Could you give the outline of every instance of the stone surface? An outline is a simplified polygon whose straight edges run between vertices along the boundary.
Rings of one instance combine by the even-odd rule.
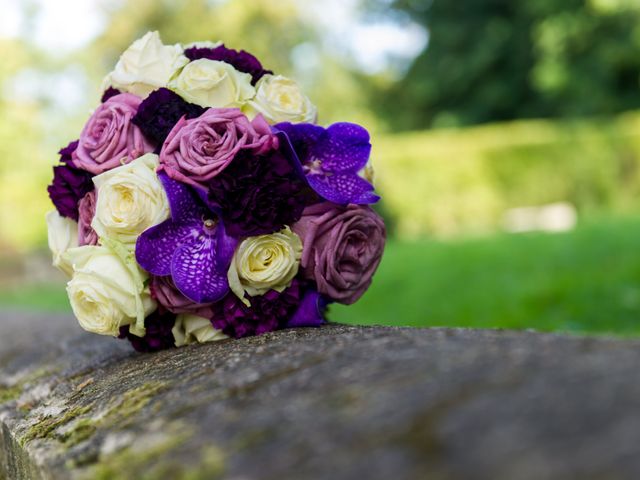
[[[485,479],[489,480],[600,479],[640,479],[640,341],[568,337],[522,332],[329,326],[320,329],[290,330],[249,339],[183,348],[156,354],[136,354],[125,342],[81,333],[71,317],[0,312],[0,477],[8,479],[262,479]]]

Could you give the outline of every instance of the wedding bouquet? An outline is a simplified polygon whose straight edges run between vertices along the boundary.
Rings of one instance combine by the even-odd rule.
[[[359,125],[341,122],[325,128],[316,124],[316,109],[294,81],[264,69],[254,55],[209,42],[186,45],[164,45],[156,31],[134,42],[121,56],[115,68],[105,79],[101,105],[91,114],[78,139],[62,149],[48,193],[56,209],[47,215],[49,241],[54,264],[69,276],[67,291],[72,309],[81,326],[90,332],[127,338],[138,351],[151,351],[193,343],[256,335],[282,328],[322,325],[326,306],[333,301],[351,305],[364,294],[382,257],[386,234],[383,220],[368,206],[379,200],[372,187],[369,133]]]

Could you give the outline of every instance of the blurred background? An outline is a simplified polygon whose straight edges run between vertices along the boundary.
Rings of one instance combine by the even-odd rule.
[[[52,209],[46,191],[58,149],[77,137],[92,108],[99,103],[101,78],[112,69],[121,51],[148,30],[159,30],[165,43],[221,39],[228,47],[251,51],[269,68],[299,80],[319,109],[321,124],[344,121],[360,122],[372,132],[378,190],[384,198],[379,207],[391,231],[387,251],[370,292],[354,307],[332,306],[330,319],[353,323],[428,326],[506,327],[579,332],[640,333],[640,2],[633,0],[326,0],[319,2],[289,0],[0,0],[0,297],[0,307],[68,311],[63,278],[52,269],[46,246],[45,212]]]

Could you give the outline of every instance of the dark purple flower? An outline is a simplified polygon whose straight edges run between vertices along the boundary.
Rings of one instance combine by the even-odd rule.
[[[165,189],[170,207],[171,218],[160,224],[150,228],[141,234],[136,245],[136,258],[141,267],[154,275],[161,276],[171,275],[175,285],[182,294],[194,302],[199,304],[213,302],[222,298],[229,290],[227,272],[237,243],[236,239],[227,236],[224,226],[216,212],[211,210],[198,198],[198,194],[189,186],[171,179],[165,173],[159,173],[159,177]]]
[[[221,330],[227,335],[236,338],[262,334],[282,328],[304,326],[318,326],[324,322],[317,298],[312,292],[305,292],[303,283],[296,279],[291,286],[281,293],[271,290],[262,296],[250,297],[251,307],[246,306],[237,296],[230,294],[214,305],[214,316],[211,323],[215,328]]]
[[[183,117],[190,119],[200,116],[206,109],[202,107],[185,101],[177,94],[165,88],[161,88],[151,93],[140,105],[136,114],[131,121],[139,127],[147,139],[153,142],[156,147],[156,153],[158,153],[169,133],[178,121]]]
[[[265,155],[253,155],[241,153],[229,164],[225,170],[209,181],[209,200],[220,208],[228,233],[237,237],[266,234],[281,230],[286,225],[291,225],[300,218],[305,207],[315,202],[317,198],[309,188],[304,178],[288,159],[277,149]]]
[[[175,342],[172,330],[175,324],[176,316],[166,311],[157,311],[148,316],[145,320],[145,326],[146,332],[144,337],[139,337],[130,333],[128,325],[120,328],[120,333],[118,338],[128,340],[136,351],[141,352],[153,352],[175,347]]]
[[[79,209],[78,204],[84,197],[88,193],[94,190],[94,185],[92,181],[93,175],[87,171],[76,168],[71,158],[71,156],[77,147],[79,141],[74,141],[60,151],[60,160],[62,165],[53,167],[54,174],[52,183],[48,188],[49,195],[54,205],[61,216],[70,218],[76,221],[79,219]]]
[[[119,90],[112,87],[108,87],[104,92],[101,98],[101,103],[105,102],[111,98],[122,93]]]
[[[213,48],[206,47],[202,48],[198,47],[192,47],[184,51],[185,56],[192,61],[200,59],[205,59],[221,61],[231,64],[238,71],[250,74],[252,77],[252,83],[254,86],[263,75],[273,73],[272,71],[263,69],[261,64],[256,57],[243,50],[238,51],[228,48],[221,44],[220,46]]]
[[[379,196],[373,193],[374,188],[369,182],[357,175],[366,165],[369,159],[371,148],[369,133],[363,127],[349,123],[336,123],[326,129],[312,124],[302,124],[281,123],[275,126],[275,130],[288,152],[301,166],[309,184],[313,190],[328,201],[344,205],[351,203],[358,204],[371,204],[379,201]]]

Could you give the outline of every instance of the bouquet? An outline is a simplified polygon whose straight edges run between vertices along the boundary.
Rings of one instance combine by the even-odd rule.
[[[366,291],[382,257],[386,234],[383,220],[368,206],[379,200],[372,187],[369,133],[361,126],[341,122],[325,128],[316,124],[316,109],[294,81],[265,69],[253,55],[208,42],[186,45],[164,45],[156,31],[136,40],[121,56],[114,70],[104,80],[102,102],[89,118],[78,139],[62,149],[48,192],[56,210],[47,214],[48,234],[54,265],[70,276],[67,289],[71,307],[82,328],[90,332],[128,339],[136,350],[145,351],[260,334],[282,328],[320,326],[329,303],[354,304]]]

